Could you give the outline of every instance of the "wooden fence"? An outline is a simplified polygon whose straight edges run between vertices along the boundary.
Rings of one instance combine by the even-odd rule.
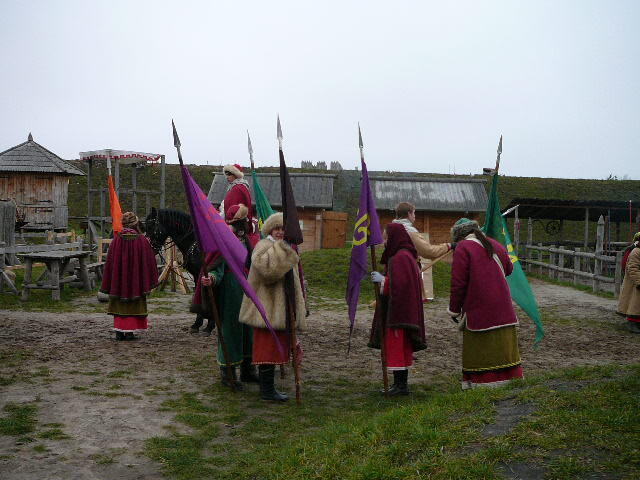
[[[601,291],[613,292],[617,298],[620,292],[623,274],[621,266],[623,254],[623,250],[613,250],[614,247],[623,247],[629,245],[625,243],[609,244],[609,250],[604,252],[604,220],[602,215],[598,222],[595,252],[582,251],[582,248],[569,249],[562,246],[545,246],[541,244],[533,245],[531,221],[529,221],[528,240],[524,248],[524,255],[519,257],[527,272],[537,273],[541,275],[546,274],[552,279],[563,281],[569,281],[575,284],[590,285],[594,292]]]

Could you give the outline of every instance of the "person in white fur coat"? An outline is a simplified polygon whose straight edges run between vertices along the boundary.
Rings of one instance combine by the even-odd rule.
[[[289,335],[287,329],[287,321],[284,282],[285,274],[292,270],[294,275],[296,326],[300,331],[306,327],[306,307],[298,270],[299,256],[284,239],[283,213],[275,213],[266,220],[262,228],[263,239],[258,242],[253,251],[248,281],[265,308],[269,320],[274,329],[282,346],[282,353],[278,350],[274,337],[268,329],[253,302],[245,296],[241,307],[239,319],[243,323],[253,327],[253,344],[252,363],[258,365],[261,399],[286,402],[288,396],[277,391],[274,386],[275,365],[288,364],[290,350]]]

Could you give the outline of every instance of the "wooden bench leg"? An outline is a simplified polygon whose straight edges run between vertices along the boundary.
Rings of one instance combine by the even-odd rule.
[[[61,298],[60,281],[60,262],[55,260],[51,262],[51,275],[50,273],[51,281],[51,286],[53,287],[52,292],[52,299],[58,302]]]
[[[84,291],[91,291],[91,284],[89,278],[88,271],[86,265],[86,259],[84,258],[79,258],[80,277],[82,281]]]
[[[24,274],[22,294],[21,299],[24,301],[28,300],[29,294],[29,285],[32,279],[32,267],[33,261],[30,259],[26,259],[25,270]]]

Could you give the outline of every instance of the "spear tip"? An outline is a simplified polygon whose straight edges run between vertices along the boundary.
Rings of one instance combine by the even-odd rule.
[[[247,129],[248,145],[248,150],[250,155],[253,154],[252,144],[251,141],[249,132]]]
[[[279,116],[279,113],[277,116],[277,136],[278,140],[282,141],[283,138],[281,124]]]
[[[172,125],[174,142],[174,146],[176,147],[180,147],[181,145],[178,135],[173,118],[172,120]]]
[[[358,125],[359,143],[359,148],[363,148],[363,142],[362,138],[360,125],[358,121]]]

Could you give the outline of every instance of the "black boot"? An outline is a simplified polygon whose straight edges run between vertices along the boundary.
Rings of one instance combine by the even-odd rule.
[[[125,339],[125,335],[124,332],[116,331],[115,333],[115,337],[117,341],[122,341]]]
[[[246,383],[259,383],[259,379],[257,375],[256,367],[251,363],[251,358],[244,358],[241,365],[241,369],[240,380]]]
[[[278,392],[275,388],[274,383],[275,365],[259,365],[259,377],[260,393],[261,399],[279,402],[284,402],[288,400],[288,395]]]
[[[236,368],[231,366],[231,378],[229,377],[228,372],[228,368],[225,366],[220,366],[221,382],[223,385],[232,388],[236,390],[242,390],[243,388],[242,384],[237,380]]]
[[[409,395],[410,392],[408,388],[408,368],[403,370],[397,370],[393,371],[394,381],[393,385],[389,389],[388,395],[390,396]]]

